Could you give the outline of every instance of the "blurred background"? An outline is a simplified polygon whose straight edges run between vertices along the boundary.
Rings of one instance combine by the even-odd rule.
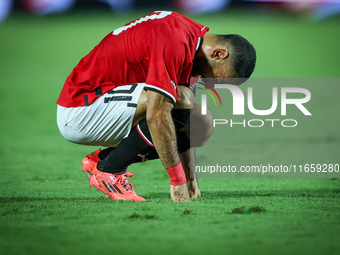
[[[146,162],[146,166],[132,165],[130,171],[135,171],[132,181],[137,193],[151,200],[147,204],[119,203],[106,200],[88,187],[87,176],[81,172],[81,158],[98,148],[72,144],[61,136],[56,123],[56,103],[66,78],[81,59],[112,31],[155,10],[172,10],[181,13],[210,28],[210,32],[218,34],[240,34],[249,40],[256,48],[258,60],[253,75],[255,81],[273,81],[267,84],[246,83],[241,86],[246,96],[247,86],[254,84],[254,108],[269,109],[271,105],[271,87],[280,85],[277,80],[289,78],[288,86],[304,86],[313,96],[306,106],[313,116],[303,116],[299,110],[289,108],[287,118],[297,119],[299,126],[287,130],[280,126],[259,128],[218,126],[205,146],[197,150],[198,165],[223,164],[293,164],[316,163],[339,164],[340,140],[339,126],[340,62],[340,21],[338,0],[310,1],[172,0],[24,0],[0,0],[0,196],[1,200],[0,225],[1,254],[79,254],[110,253],[139,254],[167,254],[166,249],[183,254],[207,254],[217,247],[220,251],[213,254],[339,254],[339,181],[315,179],[306,180],[280,179],[270,181],[253,179],[200,179],[203,198],[187,205],[181,204],[170,204],[168,194],[168,178],[159,161]],[[208,108],[216,118],[240,121],[227,112],[230,95],[221,91],[223,106],[216,104],[208,96]],[[234,207],[263,204],[268,214],[234,215],[229,213]],[[291,83],[292,78],[313,78],[313,83]],[[265,119],[247,114],[242,119]],[[111,231],[121,228],[128,231]],[[153,215],[150,219],[143,216]]]
[[[77,63],[110,32],[155,10],[172,10],[181,13],[210,28],[210,32],[217,34],[241,34],[253,44],[257,52],[257,62],[252,78],[339,78],[340,62],[340,52],[339,48],[340,32],[339,0],[287,0],[283,1],[265,0],[255,1],[225,0],[71,0],[0,0],[0,142],[0,157],[8,169],[15,166],[20,172],[27,167],[59,168],[61,154],[65,156],[65,167],[69,168],[69,163],[88,154],[93,148],[71,144],[61,136],[56,125],[56,103],[65,80]],[[303,155],[308,151],[303,148],[311,148],[317,151],[325,146],[330,149],[322,150],[334,159],[338,160],[340,140],[339,133],[339,99],[340,87],[321,81],[308,89],[313,90],[311,102],[315,105],[313,112],[313,122],[292,130],[295,134],[285,133],[279,128],[271,131],[274,135],[280,134],[280,140],[271,140],[272,143],[289,145],[292,139],[300,144],[290,154]],[[244,158],[254,154],[252,147],[246,145],[257,138],[260,144],[270,133],[243,129],[226,130],[220,126],[222,135],[226,132],[229,145],[240,144],[240,149],[249,148],[246,154],[237,154]],[[220,118],[231,119],[221,111],[221,107],[209,105],[212,111],[221,114]],[[13,164],[6,159],[12,158],[13,154],[26,155]],[[263,101],[260,96],[272,90],[264,88],[258,95],[256,103]],[[282,147],[271,148],[274,154],[282,155]],[[269,162],[269,154],[263,153],[260,159]],[[213,136],[211,142],[217,142],[219,136]],[[303,142],[294,138],[304,136]],[[242,89],[247,90],[247,84],[243,84]],[[315,146],[311,147],[309,141],[313,141]],[[66,154],[73,155],[68,159]],[[54,155],[60,155],[56,160]]]
[[[256,179],[200,179],[203,198],[190,204],[170,204],[168,194],[168,178],[159,161],[146,162],[146,166],[132,165],[130,171],[135,171],[132,181],[137,193],[151,200],[145,204],[119,203],[106,200],[88,187],[87,176],[81,172],[81,158],[98,148],[72,144],[61,136],[56,123],[56,103],[66,78],[81,59],[112,31],[155,10],[172,10],[181,13],[210,28],[210,32],[218,34],[240,34],[249,40],[256,49],[258,58],[251,82],[265,80],[270,84],[246,83],[241,86],[246,96],[247,86],[254,85],[254,108],[269,109],[271,105],[271,88],[288,77],[287,86],[306,87],[313,96],[306,106],[313,116],[305,116],[291,105],[287,117],[274,115],[279,119],[292,118],[300,122],[296,128],[286,129],[280,126],[259,128],[219,125],[205,146],[197,150],[198,165],[229,164],[259,165],[264,164],[340,164],[339,102],[340,88],[340,33],[339,0],[288,1],[194,0],[26,0],[0,0],[0,196],[1,200],[0,225],[1,254],[79,254],[110,253],[139,254],[167,254],[166,250],[176,250],[176,254],[208,254],[213,251],[217,254],[339,254],[339,180],[332,180]],[[237,119],[230,114],[231,95],[221,93],[224,108],[208,98],[208,108],[216,118],[237,120],[267,118],[248,114]],[[269,213],[245,215],[230,214],[231,209],[244,205],[263,205]],[[292,83],[292,78],[312,78],[312,83]]]
[[[102,39],[109,32],[133,20],[141,17],[155,10],[172,10],[181,13],[210,28],[210,32],[218,34],[234,33],[244,36],[255,46],[258,54],[257,66],[252,77],[294,78],[299,77],[305,78],[310,77],[320,78],[339,77],[339,64],[340,52],[338,48],[340,21],[340,0],[189,0],[40,0],[0,0],[0,76],[11,75],[12,70],[6,57],[10,57],[12,62],[16,60],[20,62],[17,67],[21,66],[26,69],[25,62],[29,62],[31,68],[40,63],[24,56],[33,55],[36,60],[42,57],[48,57],[43,51],[53,48],[53,52],[48,52],[51,61],[51,54],[55,53],[53,61],[56,68],[59,63],[68,68],[57,81],[61,87],[68,74],[78,61]],[[16,45],[24,39],[26,44]],[[22,50],[26,54],[16,54]],[[32,52],[39,47],[37,54]],[[13,55],[7,55],[14,49]],[[45,64],[44,68],[52,67]],[[49,38],[52,41],[47,44]]]
[[[122,15],[122,14],[143,8],[158,8],[173,9],[194,14],[199,14],[211,12],[219,12],[229,8],[234,8],[254,10],[261,10],[292,13],[302,15],[309,15],[316,19],[322,19],[336,15],[340,12],[340,0],[208,0],[210,1],[202,0],[125,0],[0,0],[0,22],[5,20],[13,11],[26,11],[35,15],[46,15],[54,13],[60,13],[77,10],[82,10],[91,9],[89,10],[110,8],[114,13]]]

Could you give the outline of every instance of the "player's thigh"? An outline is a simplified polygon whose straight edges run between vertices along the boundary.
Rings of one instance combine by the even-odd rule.
[[[139,98],[145,84],[133,84],[118,87],[101,96],[92,104],[88,106],[69,108],[58,106],[57,117],[58,126],[61,133],[67,140],[78,144],[102,146],[110,147],[128,136],[130,133]]]
[[[142,90],[142,91],[139,98],[137,105],[136,111],[134,117],[132,127],[133,128],[142,120],[146,118],[146,114],[147,102],[147,92],[144,90]]]

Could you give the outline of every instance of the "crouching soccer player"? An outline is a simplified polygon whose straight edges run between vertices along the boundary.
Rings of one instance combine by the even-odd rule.
[[[189,162],[194,150],[190,148],[188,129],[189,114],[196,109],[191,104],[192,93],[189,87],[190,76],[200,76],[206,78],[249,78],[254,69],[256,57],[254,48],[247,40],[238,35],[215,35],[208,32],[208,28],[174,12],[161,11],[152,13],[140,19],[131,22],[107,35],[92,51],[81,60],[68,77],[57,102],[57,121],[60,132],[69,141],[80,144],[97,146],[112,147],[119,143],[115,149],[99,150],[83,159],[83,169],[89,173],[90,185],[96,187],[111,198],[117,200],[145,201],[136,194],[131,183],[127,178],[133,175],[126,172],[127,166],[136,161],[136,156],[148,154],[149,157],[159,157],[170,177],[170,193],[173,201],[189,201],[189,191],[196,183],[194,179],[189,181],[192,187],[188,189],[186,173],[190,169]],[[210,137],[211,132],[207,131],[205,136]],[[209,123],[208,118],[202,122]],[[194,196],[198,196],[198,190]],[[204,118],[212,117],[208,115]]]

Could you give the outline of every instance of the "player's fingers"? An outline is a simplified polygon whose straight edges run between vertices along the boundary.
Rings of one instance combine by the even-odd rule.
[[[180,200],[180,202],[191,202],[190,199],[181,197]]]

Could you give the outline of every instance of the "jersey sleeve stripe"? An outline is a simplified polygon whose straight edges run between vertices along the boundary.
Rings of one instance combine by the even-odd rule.
[[[151,90],[159,93],[171,99],[174,105],[176,102],[176,101],[175,97],[168,92],[162,89],[155,86],[146,84],[144,87],[144,89],[149,90]]]
[[[202,38],[200,37],[199,36],[198,40],[195,50],[197,52],[199,48],[200,47],[202,42]]]

